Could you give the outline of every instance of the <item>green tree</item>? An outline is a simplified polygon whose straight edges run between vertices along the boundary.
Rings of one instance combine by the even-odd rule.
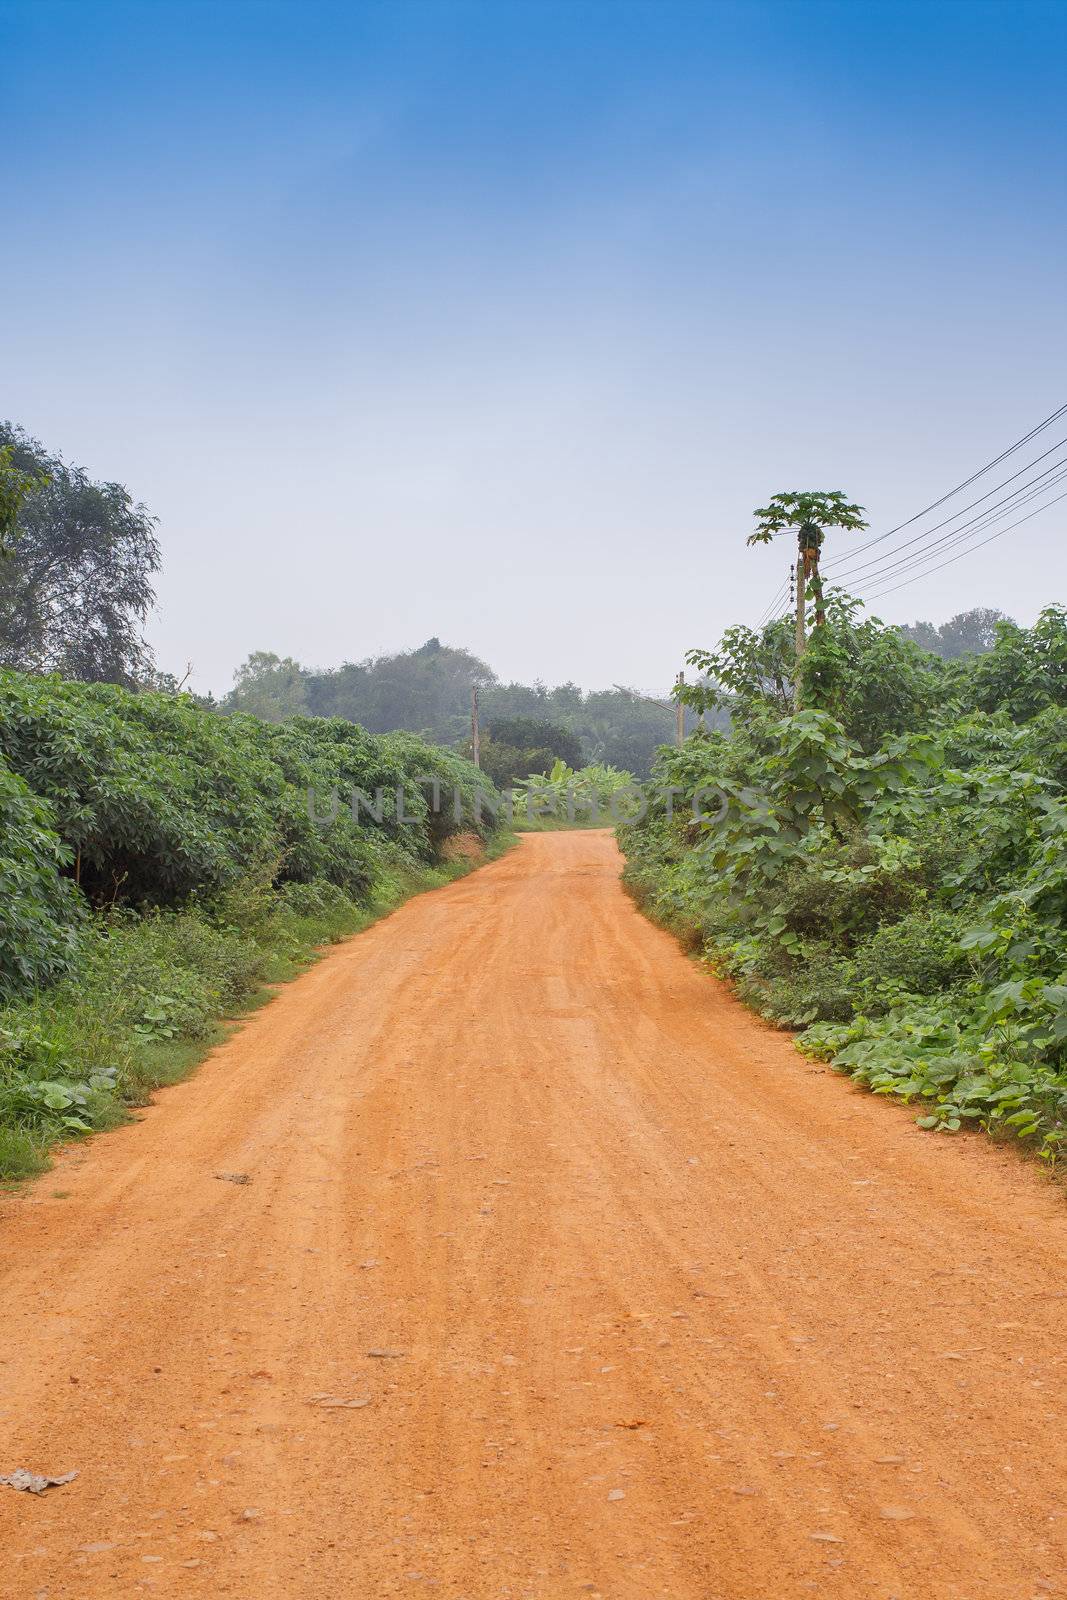
[[[0,446],[5,462],[0,481],[5,516],[15,519],[15,541],[0,566],[0,665],[38,672],[54,670],[74,679],[136,684],[151,672],[152,656],[140,630],[155,600],[152,579],[161,561],[154,520],[118,483],[93,483],[81,469],[71,467],[11,424],[0,424]]]
[[[864,508],[846,500],[842,491],[786,491],[773,495],[767,506],[755,510],[757,526],[747,540],[748,544],[768,543],[779,534],[791,529],[796,529],[798,546],[796,574],[798,597],[796,637],[796,655],[802,657],[805,647],[805,597],[808,590],[813,595],[816,627],[821,626],[825,619],[823,591],[819,562],[826,529],[833,526],[860,531],[868,526],[862,515]]]
[[[741,625],[727,630],[716,650],[692,649],[685,659],[700,672],[703,681],[683,687],[678,697],[698,711],[724,707],[735,721],[749,721],[768,713],[779,719],[793,710],[798,678],[803,706],[829,713],[840,721],[849,737],[870,751],[892,732],[921,729],[946,692],[945,666],[876,617],[861,619],[862,602],[832,588],[824,599],[824,625],[815,630],[798,669],[794,631],[785,617],[771,622],[758,631]]]
[[[996,608],[981,607],[957,614],[940,626],[924,621],[902,626],[898,630],[903,636],[924,649],[949,660],[987,653],[995,646],[997,625],[1013,620]]]
[[[742,716],[757,708],[763,708],[779,715],[788,714],[793,705],[796,668],[795,643],[792,626],[787,619],[779,618],[756,630],[742,624],[727,629],[716,649],[693,649],[687,652],[686,661],[700,673],[700,681],[680,688],[676,696],[700,714],[720,707]]]
[[[514,682],[492,685],[482,693],[481,702],[486,722],[503,717],[530,717],[549,720],[581,739],[584,760],[602,762],[646,779],[659,748],[674,736],[674,709],[655,704],[619,687],[584,692],[570,681],[549,689],[542,681],[529,685]]]
[[[452,744],[463,737],[469,725],[471,685],[486,686],[495,683],[495,675],[484,661],[465,650],[445,645],[434,636],[417,649],[346,663],[339,669],[307,674],[308,707],[314,714],[342,716],[374,732],[404,730],[421,733],[436,742]]]
[[[0,557],[8,557],[12,552],[19,515],[25,500],[36,489],[44,488],[48,481],[47,477],[23,470],[14,463],[14,445],[10,443],[0,447]]]
[[[308,710],[304,669],[291,657],[282,658],[272,652],[256,651],[235,672],[234,687],[222,702],[221,709],[228,713],[244,712],[257,716],[268,722],[278,722]]]
[[[494,719],[488,726],[488,733],[493,740],[520,748],[544,748],[551,752],[553,757],[561,759],[569,766],[577,768],[583,764],[581,739],[567,729],[552,721],[532,718]]]
[[[922,730],[950,688],[947,670],[938,659],[902,636],[899,630],[874,617],[860,618],[863,603],[833,588],[827,593],[825,626],[815,629],[798,670],[802,704],[830,712],[865,750],[872,751],[895,732]]]
[[[988,653],[995,645],[999,624],[1013,620],[997,608],[979,607],[955,615],[939,627],[940,648],[937,653],[947,660]]]
[[[510,788],[519,780],[534,774],[547,774],[558,761],[575,768],[582,766],[582,749],[580,740],[565,728],[547,720],[531,718],[496,719],[488,725],[480,746],[480,765],[498,788]],[[470,742],[465,740],[463,753],[470,754]]]
[[[1031,630],[1007,621],[998,624],[994,649],[974,662],[970,682],[970,693],[978,709],[988,711],[1005,710],[1015,721],[1025,721],[1050,707],[1067,705],[1067,608],[1056,604],[1043,610]]]
[[[481,738],[479,756],[480,768],[498,789],[505,791],[532,774],[548,774],[557,759],[548,747],[518,747],[489,736]],[[461,748],[461,753],[469,759],[471,752],[471,740],[466,740]]]

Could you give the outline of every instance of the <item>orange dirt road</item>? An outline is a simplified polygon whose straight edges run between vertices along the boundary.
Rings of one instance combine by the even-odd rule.
[[[248,1021],[188,1083],[164,1093],[138,1123],[65,1153],[55,1173],[0,1203],[0,1468],[80,1476],[38,1498],[0,1486],[3,1600],[141,1595],[282,1600],[376,1600],[384,1596],[624,1600],[942,1600],[1038,1600],[1067,1593],[1067,1431],[1064,1427],[1067,1211],[1062,1192],[989,1142],[924,1135],[906,1114],[807,1064],[634,910],[618,885],[619,857],[608,833],[530,835],[514,853],[455,885],[419,898],[335,951]]]

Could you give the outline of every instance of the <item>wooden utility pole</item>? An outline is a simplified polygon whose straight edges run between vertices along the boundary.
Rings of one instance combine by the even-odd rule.
[[[633,700],[654,705],[666,711],[671,711],[673,702],[664,702],[650,696],[644,695],[626,686],[616,683],[612,686],[618,691],[629,695]],[[676,716],[676,743],[681,744],[684,739],[684,707],[676,700],[673,704]],[[676,681],[684,683],[684,673],[679,673]]]
[[[798,556],[796,567],[796,607],[795,652],[798,664],[806,649],[806,581],[805,556],[802,551]]]
[[[479,718],[479,693],[477,685],[472,685],[471,694],[471,718],[472,758],[474,766],[480,768],[480,741]]]

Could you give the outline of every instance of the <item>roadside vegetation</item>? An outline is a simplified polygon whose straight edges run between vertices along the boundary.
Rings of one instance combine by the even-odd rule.
[[[1052,1163],[1067,1139],[1067,610],[1050,606],[1030,630],[1000,620],[989,653],[945,659],[870,617],[841,592],[818,592],[826,622],[813,628],[798,669],[793,621],[729,630],[717,650],[690,653],[705,682],[684,692],[692,705],[727,708],[731,729],[697,734],[657,758],[648,817],[619,831],[628,859],[624,878],[638,902],[733,980],[740,995],[774,1023],[800,1030],[798,1046],[875,1091],[918,1106],[922,1126],[954,1131],[971,1125],[1017,1137]]]
[[[513,789],[514,825],[517,831],[549,831],[572,828],[609,827],[622,818],[633,813],[633,805],[626,806],[627,793],[636,787],[633,775],[602,763],[593,763],[577,769],[558,758],[545,774],[532,773]],[[616,816],[611,812],[615,796],[619,796]]]
[[[220,1036],[220,1022],[259,1002],[267,985],[295,975],[322,945],[352,933],[414,891],[442,883],[469,869],[472,833],[493,853],[506,842],[475,795],[494,792],[469,761],[406,733],[376,737],[340,719],[298,718],[274,726],[249,716],[221,717],[180,696],[0,671],[0,1177],[25,1176],[44,1167],[50,1141],[115,1124],[156,1086],[179,1078]],[[352,790],[367,797],[353,817]],[[441,808],[433,808],[433,782],[440,784]]]

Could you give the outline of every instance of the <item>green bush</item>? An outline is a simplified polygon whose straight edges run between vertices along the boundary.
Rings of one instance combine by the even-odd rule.
[[[855,832],[844,839],[820,839],[818,846],[790,861],[782,871],[777,892],[777,908],[787,927],[799,936],[832,941],[847,949],[867,938],[885,922],[904,916],[922,893],[921,872],[915,849],[888,848],[885,839]]]
[[[70,866],[76,882],[96,905],[166,906],[222,890],[269,865],[276,883],[327,879],[355,898],[367,898],[381,869],[381,847],[388,842],[416,863],[438,860],[445,840],[458,830],[492,831],[492,813],[484,807],[479,818],[476,793],[497,794],[464,758],[407,734],[376,736],[340,719],[298,717],[276,725],[245,715],[220,717],[183,696],[129,692],[113,685],[83,684],[3,672],[0,676],[0,753],[31,790],[48,802],[56,831],[70,852]],[[435,812],[431,804],[435,781],[443,802]],[[353,791],[366,798],[353,816]]]
[[[1003,710],[1016,721],[1024,721],[1051,707],[1067,707],[1067,608],[1055,604],[1044,609],[1031,630],[1006,620],[997,625],[995,642],[991,652],[976,659],[966,690],[973,704],[985,711]]]
[[[304,717],[273,725],[243,714],[222,718],[182,696],[0,673],[0,1178],[38,1170],[49,1140],[111,1125],[156,1085],[179,1076],[218,1034],[218,1021],[257,1002],[265,984],[290,977],[327,943],[345,936],[417,888],[448,880],[464,868],[444,861],[447,842],[456,831],[493,835],[496,793],[469,761],[408,734],[374,736],[344,720]]]
[[[46,1170],[48,1166],[47,1154],[25,1129],[5,1125],[0,1121],[0,1181],[14,1181],[32,1177]]]
[[[75,881],[96,903],[166,904],[222,885],[277,849],[268,800],[281,792],[281,778],[229,724],[180,697],[133,694],[111,685],[73,683],[0,672],[0,751],[31,788],[50,803],[57,831],[70,852]]]
[[[893,734],[866,750],[825,709],[773,713],[765,697],[737,703],[730,737],[691,738],[682,750],[662,753],[653,787],[677,789],[672,817],[659,801],[644,820],[618,833],[628,859],[624,876],[641,905],[701,948],[716,970],[731,978],[744,999],[781,1025],[805,1029],[799,1045],[880,1093],[923,1103],[923,1125],[953,1131],[972,1125],[1021,1137],[1051,1161],[1067,1136],[1067,798],[1063,789],[1067,727],[1061,706],[1062,618],[1050,611],[1034,631],[1006,631],[998,660],[953,668],[960,702],[973,672],[989,703],[962,716],[937,693],[924,734]],[[722,794],[721,816],[699,823],[687,815],[689,797],[710,786]],[[1003,682],[1006,704],[998,704],[989,687]],[[1028,725],[1013,719],[1031,706],[1037,713]]]
[[[851,974],[856,1009],[869,1012],[886,1008],[891,1000],[903,994],[926,996],[948,991],[969,976],[973,964],[959,943],[969,920],[958,913],[922,906],[905,914],[899,920],[882,925],[852,953]]]
[[[255,940],[236,927],[216,926],[202,910],[190,909],[177,912],[152,912],[140,917],[128,915],[104,921],[88,946],[78,979],[79,987],[90,986],[97,994],[113,996],[115,1018],[146,1038],[201,1037],[211,1032],[216,1018],[247,1002],[262,981],[265,959]]]
[[[60,874],[71,858],[53,828],[52,812],[0,758],[0,997],[53,981],[70,968],[76,953],[76,932],[81,909],[78,895]]]

